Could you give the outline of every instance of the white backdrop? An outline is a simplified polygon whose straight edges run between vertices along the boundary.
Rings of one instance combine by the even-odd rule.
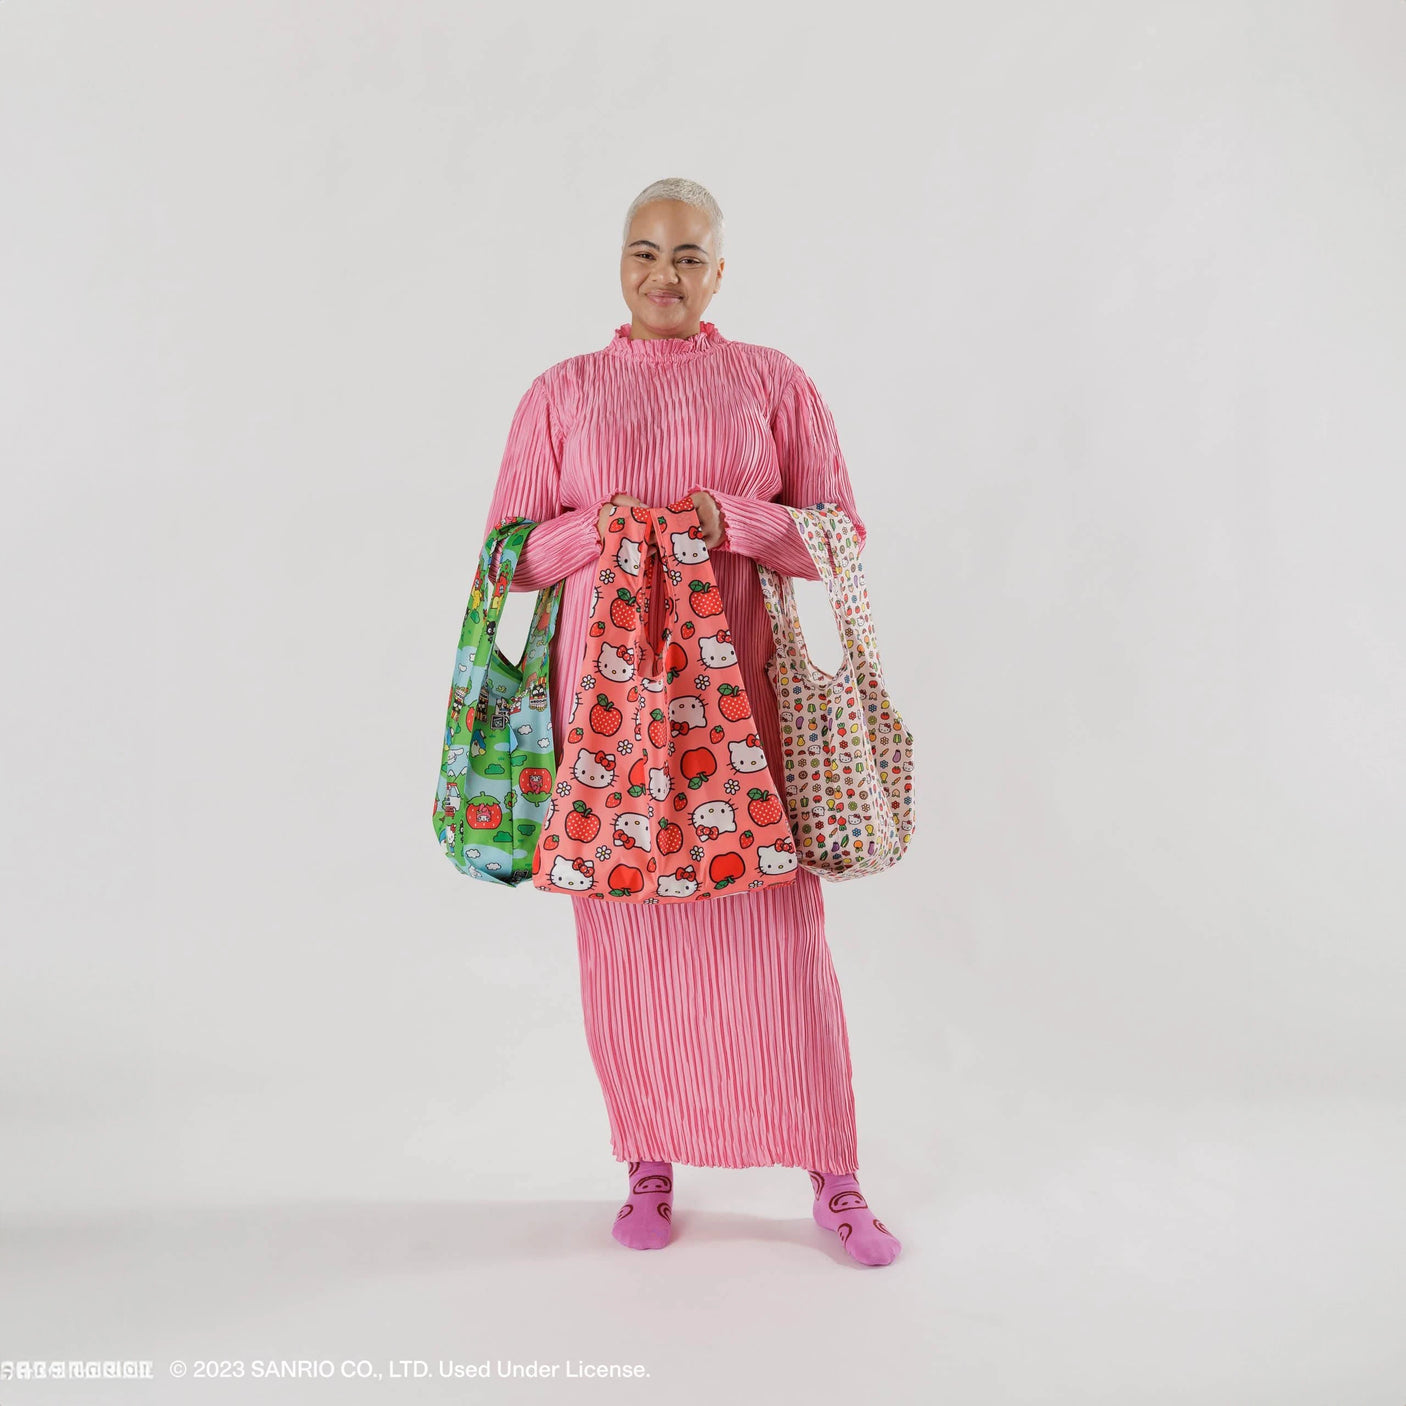
[[[155,1358],[155,1384],[70,1387],[65,1401],[207,1399],[163,1375],[174,1358],[537,1358],[644,1362],[652,1379],[575,1390],[842,1401],[875,1377],[889,1400],[1221,1405],[1402,1401],[1403,1108],[1403,378],[1406,374],[1406,4],[1243,1],[685,7],[244,2],[6,5],[0,12],[5,543],[3,1149],[6,1275],[18,1293],[0,1358]],[[919,835],[896,870],[826,890],[830,941],[847,1003],[865,1191],[906,1249],[884,1272],[855,1271],[811,1223],[803,1171],[679,1169],[675,1241],[663,1256],[628,1255],[608,1234],[624,1185],[583,1038],[569,903],[461,879],[438,852],[429,819],[452,654],[512,407],[540,369],[603,344],[622,320],[617,243],[628,200],[664,174],[703,180],[728,216],[725,282],[706,315],[730,338],[778,346],[810,372],[832,407],[870,539],[865,559],[890,685],[920,747]],[[451,1400],[463,1385],[220,1384],[209,1400]],[[814,1319],[853,1325],[817,1358]],[[58,1401],[60,1388],[15,1385],[13,1400]]]

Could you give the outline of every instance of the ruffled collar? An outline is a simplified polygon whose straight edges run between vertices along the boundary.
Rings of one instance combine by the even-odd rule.
[[[603,350],[608,354],[636,359],[667,360],[700,356],[727,341],[712,322],[701,320],[699,331],[690,337],[631,338],[631,324],[627,322],[616,328],[613,337]]]

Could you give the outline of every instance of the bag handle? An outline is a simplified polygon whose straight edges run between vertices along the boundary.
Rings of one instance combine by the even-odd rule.
[[[637,621],[632,637],[637,647],[655,657],[650,668],[662,651],[654,648],[651,629],[654,606],[653,576],[657,566],[663,578],[665,552],[659,538],[656,522],[659,510],[648,506],[639,509],[643,514],[643,522],[635,516],[636,505],[627,505],[614,510],[612,520],[619,519],[637,529],[643,526],[643,535],[637,537],[634,531],[615,533],[608,530],[603,534],[600,562],[601,569],[613,568],[621,538],[636,542],[640,553],[639,574],[635,581],[634,597]],[[596,506],[597,513],[611,503],[611,498],[600,499]],[[662,582],[667,605],[667,577]]]
[[[556,582],[538,592],[532,623],[520,660],[514,665],[497,647],[496,636],[520,553],[536,523],[533,519],[517,516],[504,519],[490,531],[484,542],[461,631],[456,682],[462,675],[469,700],[477,698],[493,656],[496,651],[506,667],[528,685],[541,684],[549,668],[550,642],[557,623],[565,582]]]
[[[865,606],[848,598],[841,574],[836,543],[841,524],[852,525],[848,515],[839,504],[820,502],[805,508],[787,507],[799,529],[806,520],[819,526],[824,548],[823,553],[805,532],[801,534],[825,587],[846,659],[853,662],[855,657],[850,646],[849,616]],[[793,578],[757,562],[760,583],[776,650],[792,647],[809,658],[796,604]],[[846,559],[851,571],[862,572],[862,563],[847,552]],[[786,629],[788,623],[793,634],[789,639]]]
[[[673,556],[672,535],[682,532],[701,538],[704,534],[701,518],[690,494],[684,507],[665,506],[651,509],[651,535],[653,539],[652,554],[657,557],[661,572],[666,622],[683,618],[682,607],[689,588],[681,589],[670,577],[667,563]],[[706,565],[706,573],[717,583],[710,553]],[[685,563],[686,571],[701,571],[705,566],[688,567]],[[662,653],[663,640],[662,632],[660,641]]]
[[[653,578],[656,565],[660,572],[665,622],[680,615],[681,598],[669,578],[667,563],[672,553],[672,544],[663,534],[681,529],[702,534],[701,518],[690,496],[684,508],[646,506],[643,510],[643,535],[625,534],[640,547],[640,569],[635,595],[638,621],[632,638],[650,655],[648,670],[637,660],[640,672],[656,675],[659,657],[664,653],[662,634],[657,648],[653,638],[654,612],[656,608]],[[606,533],[600,561],[603,566],[618,553],[618,546],[612,544],[612,534]],[[637,526],[641,525],[632,505],[617,510],[616,515]],[[597,508],[602,508],[611,500],[603,498]]]

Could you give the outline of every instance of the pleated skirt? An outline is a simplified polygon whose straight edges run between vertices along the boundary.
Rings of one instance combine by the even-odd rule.
[[[842,999],[826,936],[821,879],[801,869],[794,883],[706,901],[653,905],[574,898],[586,1040],[604,1094],[614,1155],[621,1161],[649,1159],[717,1167],[784,1165],[831,1172],[857,1171],[857,1143],[850,1053]]]

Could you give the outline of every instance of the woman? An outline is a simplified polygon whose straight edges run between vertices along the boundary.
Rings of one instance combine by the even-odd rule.
[[[754,560],[788,575],[818,580],[817,570],[784,504],[840,503],[865,538],[829,410],[801,367],[773,348],[729,340],[701,317],[721,283],[723,219],[710,193],[694,182],[669,178],[644,189],[627,212],[621,260],[621,288],[632,316],[602,350],[562,360],[536,377],[517,408],[485,530],[519,514],[537,523],[518,559],[511,589],[534,592],[561,579],[567,583],[550,655],[557,758],[577,687],[597,565],[610,518],[630,506],[666,505],[692,495],[771,775],[784,777],[776,698],[765,669],[773,640]],[[629,1193],[614,1222],[614,1238],[635,1249],[661,1248],[670,1238],[674,1163],[731,1167],[786,1165],[809,1169],[816,1223],[837,1233],[851,1258],[868,1265],[889,1264],[901,1248],[859,1191],[850,1058],[842,1002],[825,935],[821,879],[802,867],[793,882],[705,902],[643,905],[573,896],[587,1041],[607,1105],[614,1155],[629,1164]]]

